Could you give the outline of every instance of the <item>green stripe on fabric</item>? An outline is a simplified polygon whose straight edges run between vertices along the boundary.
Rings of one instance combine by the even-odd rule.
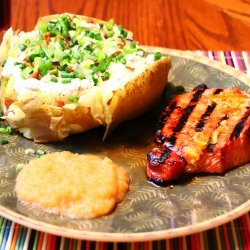
[[[5,228],[7,221],[6,219],[2,218],[1,223],[0,239],[0,246],[2,243],[5,230]]]
[[[23,228],[23,232],[22,237],[20,241],[20,248],[23,249],[23,248],[27,234],[28,230],[27,228]]]
[[[36,230],[35,237],[33,246],[33,250],[36,250],[37,248],[37,247],[39,236],[40,233],[37,231]]]
[[[235,230],[237,238],[239,249],[242,249],[243,245],[242,233],[239,225],[239,219],[233,221],[235,228]]]
[[[23,226],[20,226],[18,236],[16,243],[15,249],[17,250],[21,249],[20,246],[22,238],[23,233],[24,229],[23,231]]]

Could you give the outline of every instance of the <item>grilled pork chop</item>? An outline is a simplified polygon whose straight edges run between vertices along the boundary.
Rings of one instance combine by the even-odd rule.
[[[148,162],[146,173],[149,180],[157,184],[164,184],[169,181],[176,180],[189,173],[223,173],[231,169],[250,162],[250,95],[236,88],[231,89],[209,88],[203,84],[196,87],[192,92],[183,94],[174,98],[161,115],[156,134],[155,139],[157,147],[147,154]]]

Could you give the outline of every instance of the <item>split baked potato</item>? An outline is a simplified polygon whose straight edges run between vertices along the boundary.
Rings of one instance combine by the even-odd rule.
[[[20,131],[26,137],[38,142],[60,141],[72,133],[78,133],[102,125],[106,126],[104,138],[118,125],[124,121],[137,117],[148,110],[159,101],[160,97],[167,82],[168,71],[171,63],[169,57],[164,57],[159,53],[148,55],[133,41],[132,33],[126,30],[120,25],[114,24],[113,20],[106,22],[88,17],[68,14],[53,15],[40,18],[34,30],[30,32],[14,32],[10,28],[5,34],[0,49],[0,75],[1,79],[0,102],[4,117],[13,129]]]

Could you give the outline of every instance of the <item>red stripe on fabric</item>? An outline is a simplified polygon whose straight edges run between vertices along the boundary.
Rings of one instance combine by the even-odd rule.
[[[16,244],[18,237],[20,226],[19,224],[16,224],[15,229],[14,235],[12,240],[10,250],[15,250],[16,246]]]
[[[249,227],[248,223],[247,218],[248,215],[246,213],[246,215],[241,217],[243,224],[243,230],[240,231],[243,231],[244,239],[244,243],[245,241],[246,245],[250,247],[250,236]]]
[[[55,249],[56,241],[56,236],[55,235],[51,235],[51,239],[50,243],[51,245],[51,249],[55,250],[53,249]]]
[[[136,242],[134,244],[134,250],[139,250],[139,244],[140,243]]]
[[[46,250],[51,250],[51,247],[50,249],[51,245],[50,247],[51,243],[51,235],[49,234],[47,234],[47,241],[46,246]]]
[[[101,242],[99,244],[99,250],[104,250],[104,244],[105,243]]]
[[[196,245],[197,249],[201,249],[201,247],[200,234],[198,233],[194,234],[196,235]]]
[[[69,245],[68,249],[71,250],[73,245],[73,240],[71,239],[69,239]]]
[[[144,245],[144,250],[149,250],[149,242],[145,242]]]
[[[90,241],[87,241],[85,242],[86,246],[86,250],[90,250]]]
[[[191,244],[192,250],[197,250],[196,245],[195,239],[196,240],[195,234],[193,234],[189,236],[192,236],[190,237],[191,239]]]
[[[232,249],[230,248],[230,244],[229,235],[228,234],[226,225],[223,225],[224,238],[225,238],[226,249],[228,250]]]
[[[39,238],[37,246],[37,250],[43,249],[42,248],[44,236],[44,233],[41,232],[39,235]]]
[[[183,239],[182,238],[178,238],[178,248],[179,250],[183,250]]]

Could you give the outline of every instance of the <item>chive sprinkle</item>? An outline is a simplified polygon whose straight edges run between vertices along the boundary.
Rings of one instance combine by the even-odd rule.
[[[11,134],[11,130],[12,131],[10,126],[5,127],[7,128],[2,128],[1,126],[0,130],[0,134],[7,134],[5,135],[10,134]]]
[[[154,55],[154,61],[156,61],[162,58],[162,56],[161,52],[156,52]]]
[[[9,143],[9,140],[5,138],[0,140],[0,145],[4,145]]]
[[[43,149],[38,149],[37,151],[36,149],[35,155],[39,157],[46,154],[46,151],[42,150]]]
[[[26,50],[27,47],[28,46],[22,43],[21,42],[18,46],[18,48],[22,51]]]
[[[79,99],[79,97],[75,96],[71,96],[68,98],[69,102],[73,103],[77,103]]]
[[[63,84],[71,83],[71,78],[64,78],[61,80]]]

